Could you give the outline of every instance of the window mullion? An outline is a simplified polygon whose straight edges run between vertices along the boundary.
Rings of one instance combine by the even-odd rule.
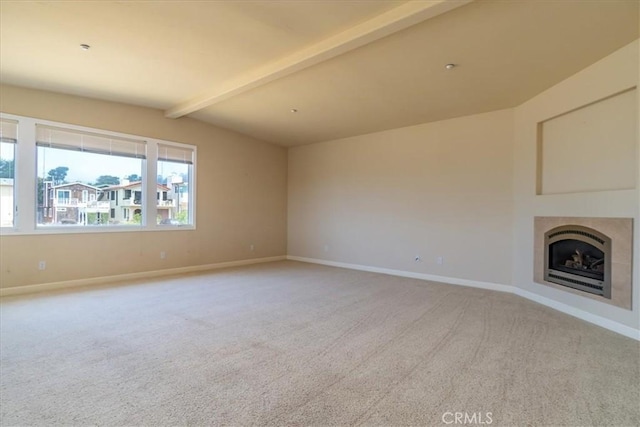
[[[25,118],[18,121],[18,143],[16,148],[15,165],[15,180],[14,182],[16,211],[14,213],[14,226],[17,232],[31,232],[35,229],[36,219],[36,210],[37,190],[36,167],[35,125],[34,120]]]
[[[147,143],[147,157],[143,164],[143,174],[145,178],[143,181],[143,202],[145,207],[143,210],[143,223],[146,228],[157,228],[157,223],[156,219],[157,215],[157,201],[156,197],[157,187],[156,183],[157,179],[157,165],[158,145],[156,141],[150,140]]]

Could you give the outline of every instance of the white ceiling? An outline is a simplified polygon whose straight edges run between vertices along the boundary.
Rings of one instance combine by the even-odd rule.
[[[282,145],[298,145],[515,106],[639,37],[638,0],[546,1],[435,0],[430,2],[301,0],[281,1],[154,1],[23,2],[1,0],[0,5],[0,82],[159,108],[172,117],[183,114]],[[449,61],[460,65],[449,72],[443,67]],[[93,46],[88,52],[78,48],[82,42]]]

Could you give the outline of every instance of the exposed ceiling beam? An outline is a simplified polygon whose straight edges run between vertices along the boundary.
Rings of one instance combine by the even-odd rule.
[[[419,0],[410,1],[388,11],[338,34],[306,47],[285,57],[265,64],[257,68],[225,82],[219,86],[206,91],[165,111],[165,116],[169,118],[178,118],[220,102],[242,93],[355,49],[426,20],[442,14],[469,3],[474,0]]]

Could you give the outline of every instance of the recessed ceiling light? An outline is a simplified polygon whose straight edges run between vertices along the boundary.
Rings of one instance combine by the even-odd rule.
[[[449,63],[445,65],[445,68],[448,70],[450,70],[456,67],[457,65],[458,64]]]
[[[91,47],[90,45],[86,44],[80,44],[81,49],[86,51],[90,49]]]
[[[290,112],[292,113],[296,113],[299,111],[296,109],[291,109]]]

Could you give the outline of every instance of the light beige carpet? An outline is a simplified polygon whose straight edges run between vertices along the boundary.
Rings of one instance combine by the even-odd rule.
[[[297,425],[455,425],[456,412],[468,415],[466,421],[495,425],[640,425],[640,345],[634,341],[515,296],[502,293],[293,262],[282,262],[106,287],[6,298],[1,302],[1,426],[24,425],[257,425],[274,426]]]

